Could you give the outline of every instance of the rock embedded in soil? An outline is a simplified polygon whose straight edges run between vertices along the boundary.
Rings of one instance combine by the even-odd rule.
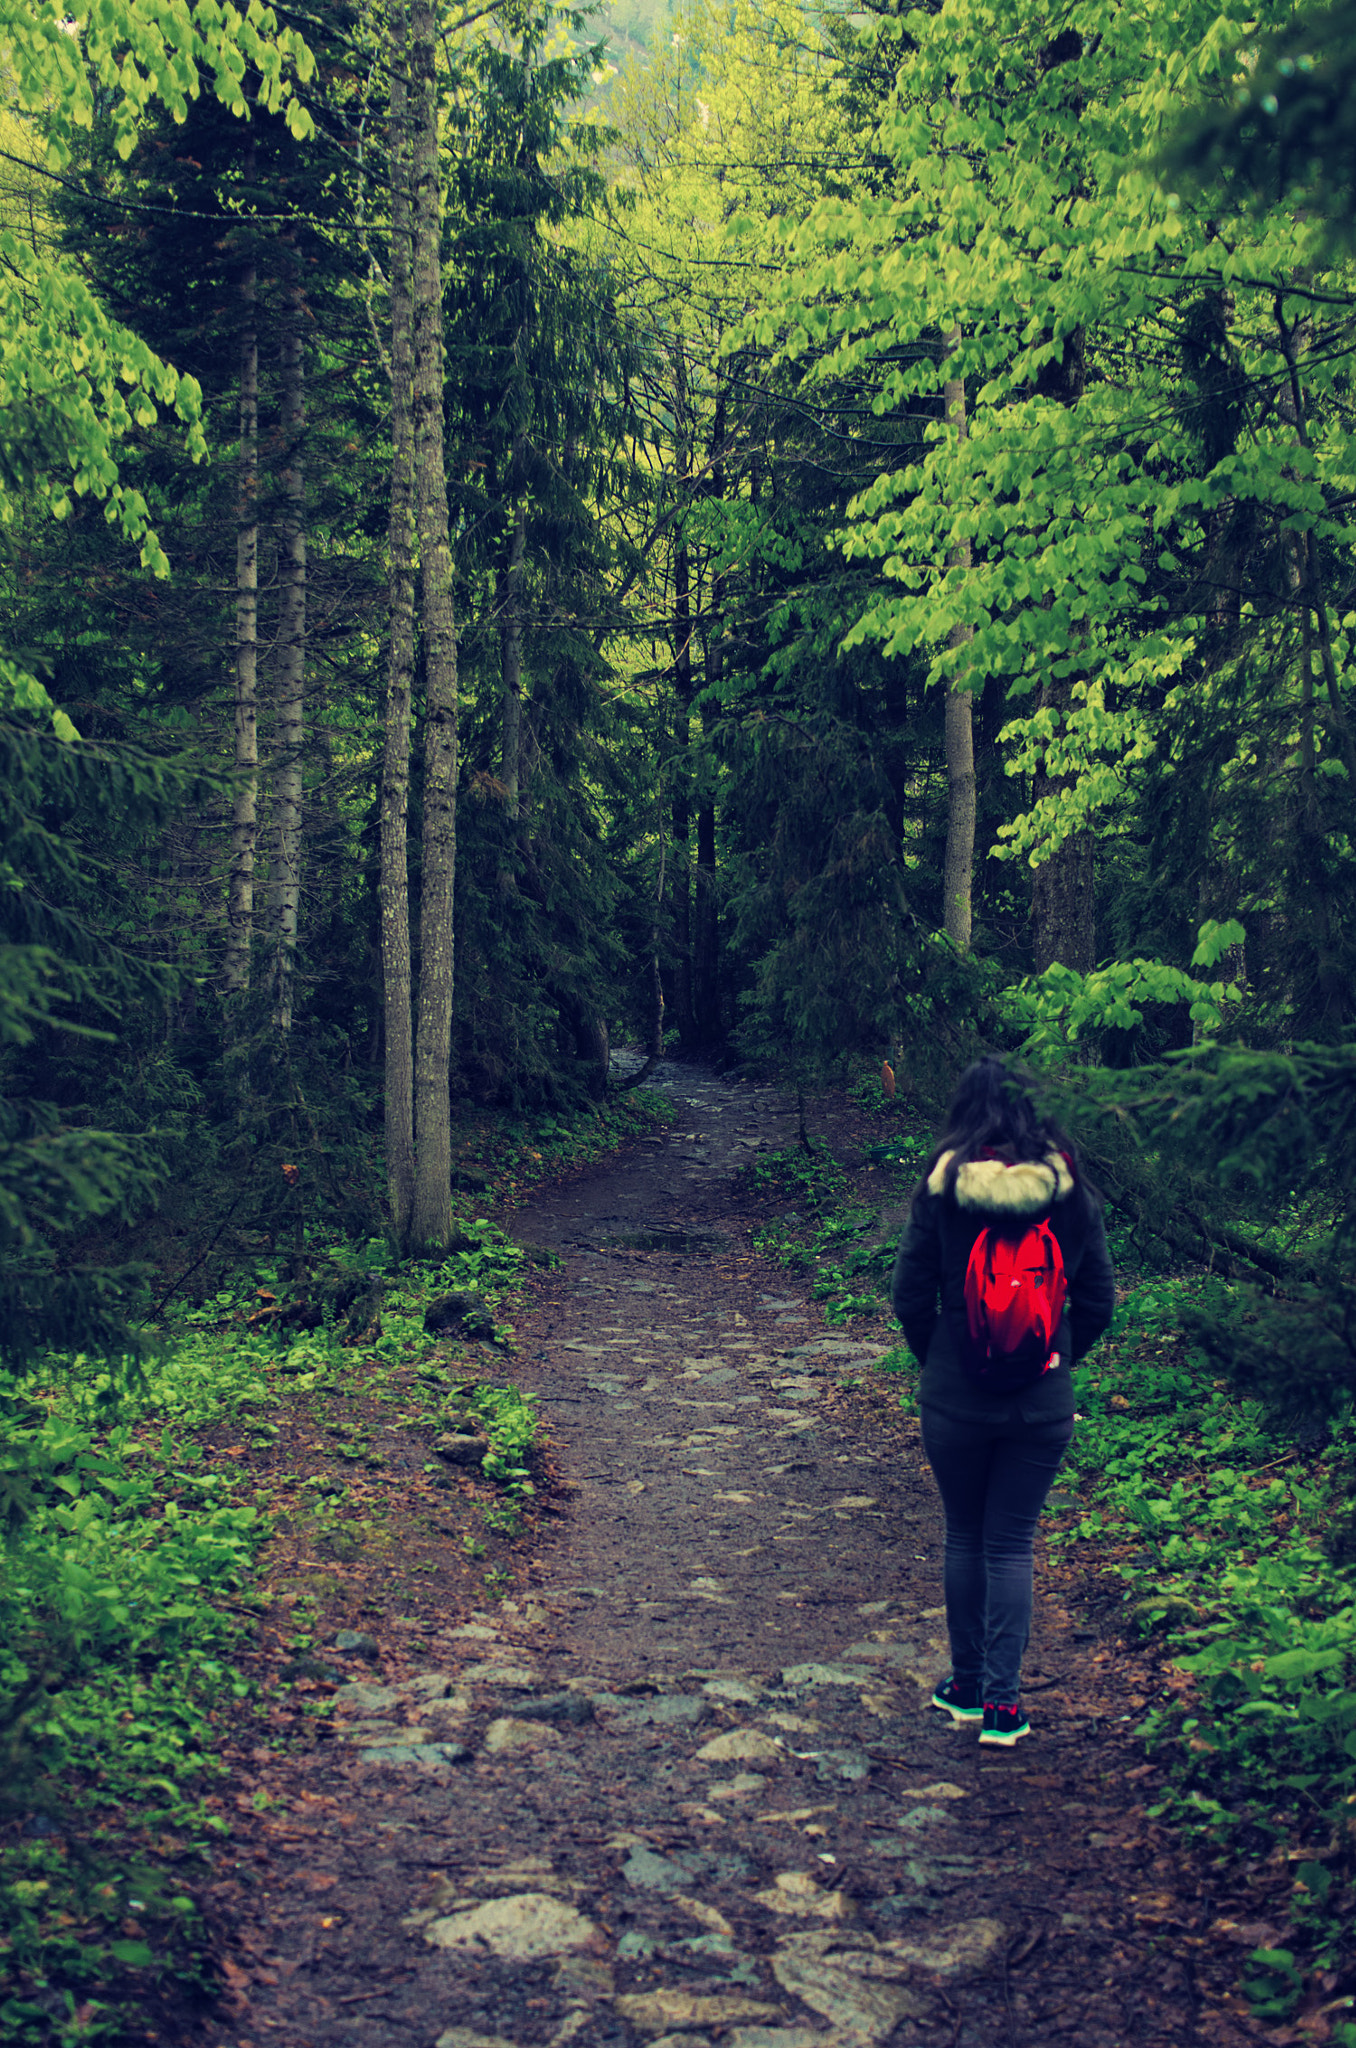
[[[783,1744],[755,1729],[736,1729],[714,1738],[703,1745],[697,1752],[698,1760],[704,1762],[779,1762],[784,1760],[787,1753]]]
[[[524,1666],[489,1663],[477,1663],[467,1667],[461,1674],[462,1682],[494,1685],[513,1690],[531,1691],[539,1682],[537,1674]]]
[[[910,1986],[911,1965],[867,1934],[842,1935],[819,1931],[789,1938],[772,1957],[773,1974],[784,1989],[832,2022],[837,2037],[869,2043],[884,2042],[904,2018],[923,2020],[933,2017],[933,2004]]]
[[[915,1968],[947,1981],[955,1981],[986,1969],[1001,1955],[1007,1936],[1005,1926],[994,1918],[982,1917],[962,1924],[932,1943],[893,1942],[889,1945],[892,1953]]]
[[[587,1695],[567,1691],[515,1702],[515,1716],[520,1720],[534,1720],[580,1725],[595,1719],[594,1705]]]
[[[452,1432],[437,1436],[432,1445],[433,1453],[448,1465],[459,1468],[479,1469],[490,1446],[488,1436],[477,1432]]]
[[[378,1662],[380,1655],[379,1646],[375,1638],[367,1632],[348,1630],[341,1630],[334,1635],[332,1647],[342,1654],[359,1656],[370,1662]]]
[[[487,1755],[503,1754],[517,1749],[547,1746],[560,1743],[562,1738],[557,1728],[546,1722],[506,1716],[497,1718],[490,1723],[485,1733],[483,1746]]]
[[[541,1892],[531,1892],[494,1900],[465,1912],[435,1919],[424,1928],[424,1939],[430,1946],[452,1950],[486,1951],[505,1961],[528,1962],[582,1948],[595,1939],[599,1929],[574,1907]]]
[[[777,1915],[840,1922],[854,1919],[855,1909],[851,1900],[841,1891],[826,1889],[810,1872],[795,1871],[778,1873],[772,1887],[753,1893],[754,1900]]]
[[[662,1988],[653,1992],[620,1996],[614,2002],[619,2015],[640,2031],[660,2033],[675,2027],[727,2026],[741,2020],[766,2020],[781,2017],[780,2009],[763,2001],[730,1994],[699,1994],[675,1988]]]
[[[367,1764],[385,1764],[399,1768],[413,1768],[427,1771],[444,1769],[469,1760],[474,1752],[463,1744],[417,1742],[413,1743],[373,1744],[360,1746],[361,1759]]]
[[[376,1715],[392,1710],[401,1702],[400,1688],[354,1682],[337,1689],[333,1696],[333,1705],[338,1715]]]

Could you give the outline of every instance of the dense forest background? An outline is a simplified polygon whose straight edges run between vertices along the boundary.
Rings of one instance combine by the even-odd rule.
[[[1129,1636],[1157,1636],[1169,1684],[1140,1733],[1175,1759],[1161,1814],[1283,1893],[1291,1947],[1256,1949],[1246,2000],[1351,2048],[1356,1786],[1353,1184],[1356,1179],[1356,447],[1355,6],[1311,14],[1282,0],[946,0],[845,9],[787,0],[623,0],[609,13],[538,1],[0,0],[0,1750],[1,1937],[26,1999],[0,2013],[26,2042],[87,2039],[82,1986],[107,1980],[138,2016],[153,1953],[116,1913],[98,1855],[65,1857],[44,1817],[127,1809],[190,1830],[223,1699],[251,1690],[223,1661],[267,1527],[268,1489],[203,1466],[195,1431],[353,1394],[356,1367],[445,1390],[448,1302],[496,1363],[455,1390],[496,1427],[485,1528],[518,1530],[536,1419],[500,1374],[503,1300],[526,1255],[486,1221],[490,1201],[661,1112],[620,1089],[612,1047],[736,1062],[801,1093],[802,1145],[761,1164],[762,1251],[785,1257],[834,1321],[875,1314],[910,1187],[956,1069],[982,1047],[1007,1055],[1075,1135],[1106,1204],[1125,1299],[1081,1401],[1070,1541],[1108,1555]],[[878,1130],[890,1201],[858,1205],[814,1129],[814,1090],[846,1086]],[[353,1488],[318,1473],[308,1527]],[[383,1536],[357,1499],[347,1541]]]
[[[17,1265],[10,1326],[37,1339],[108,1297],[107,1260],[77,1280],[53,1248],[64,1226],[158,1210],[163,1228],[227,1194],[258,1222],[304,1201],[276,1169],[310,1147],[305,1200],[343,1225],[379,1226],[372,1160],[384,1141],[387,1227],[405,1244],[447,1237],[451,1103],[570,1109],[604,1093],[615,1040],[770,1062],[803,1084],[882,1057],[924,1097],[980,1042],[1020,1049],[1099,1104],[1180,1054],[1155,1103],[1215,1081],[1222,1154],[1284,1102],[1310,1107],[1293,1048],[1340,1076],[1353,1017],[1351,275],[1329,186],[1343,146],[1283,155],[1278,95],[1247,87],[1265,49],[1279,92],[1342,93],[1340,32],[1282,51],[1292,9],[1244,13],[1096,5],[846,13],[740,0],[593,16],[521,0],[485,11],[327,2],[166,46],[131,7],[47,36],[43,9],[8,25],[4,134],[5,1204]]]

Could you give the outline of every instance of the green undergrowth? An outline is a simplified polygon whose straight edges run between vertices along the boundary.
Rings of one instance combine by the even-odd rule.
[[[171,1309],[151,1332],[147,1357],[116,1375],[78,1355],[51,1358],[29,1378],[0,1377],[0,1735],[5,1767],[0,1803],[0,2039],[26,2048],[145,2039],[160,2015],[172,2032],[213,1996],[207,1936],[193,1893],[214,1840],[228,1825],[212,1807],[219,1716],[250,1696],[234,1658],[255,1617],[252,1572],[269,1527],[268,1506],[239,1468],[209,1454],[221,1424],[247,1449],[273,1443],[282,1411],[302,1405],[353,1462],[381,1463],[360,1428],[335,1420],[350,1395],[419,1390],[408,1424],[476,1425],[488,1440],[481,1471],[501,1492],[483,1511],[492,1532],[513,1534],[531,1489],[538,1415],[506,1374],[514,1293],[543,1254],[516,1244],[483,1217],[468,1215],[445,1258],[397,1264],[383,1238],[350,1244],[307,1229],[282,1261],[268,1257],[205,1300]],[[560,1131],[548,1170],[574,1163],[656,1119],[653,1103],[640,1095],[590,1123],[585,1142]],[[451,1297],[477,1315],[474,1344],[426,1328],[430,1304]]]
[[[266,1523],[233,1474],[207,1469],[187,1418],[205,1419],[213,1412],[196,1367],[181,1375],[178,1353],[169,1347],[120,1395],[80,1358],[63,1360],[44,1381],[0,1381],[6,1443],[0,1462],[7,1516],[0,1562],[0,1731],[5,1763],[0,1836],[0,2039],[21,2044],[122,2040],[134,2012],[205,1993],[210,1977],[191,1880],[220,1825],[202,1797],[215,1774],[213,1717],[225,1702],[247,1691],[231,1657],[245,1618],[231,1606],[243,1600]],[[255,1407],[264,1397],[253,1364],[222,1360],[221,1408]]]
[[[852,1201],[847,1177],[822,1139],[812,1139],[808,1149],[798,1146],[759,1155],[751,1170],[752,1185],[767,1202],[785,1205],[756,1231],[754,1241],[760,1251],[810,1279],[812,1296],[824,1305],[825,1319],[838,1326],[859,1317],[879,1315],[888,1305],[888,1291],[898,1232],[884,1227],[881,1205]],[[890,1191],[897,1204],[907,1198],[931,1145],[926,1138],[899,1131],[872,1148],[880,1164],[892,1170]]]
[[[1183,1331],[1216,1282],[1159,1280],[1136,1287],[1079,1376],[1080,1424],[1066,1471],[1076,1482],[1082,1505],[1064,1515],[1052,1541],[1099,1546],[1109,1569],[1123,1580],[1128,1627],[1162,1642],[1169,1664],[1169,1694],[1142,1726],[1151,1751],[1170,1766],[1169,1790],[1153,1812],[1206,1839],[1266,1887],[1286,1889],[1293,1933],[1289,1949],[1257,1954],[1246,1985],[1260,2015],[1279,2017],[1297,2008],[1314,1973],[1341,1967],[1356,1943],[1356,1576],[1333,1552],[1349,1501],[1356,1431],[1348,1411],[1298,1443],[1279,1432],[1260,1403],[1243,1397]]]
[[[534,1187],[604,1156],[626,1140],[672,1122],[675,1112],[670,1096],[658,1090],[636,1088],[611,1092],[606,1100],[581,1111],[469,1117],[454,1134],[454,1183],[508,1202]]]

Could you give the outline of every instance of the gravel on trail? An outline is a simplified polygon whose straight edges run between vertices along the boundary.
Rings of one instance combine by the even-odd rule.
[[[335,1693],[331,1738],[295,1758],[289,1814],[273,1829],[230,1970],[234,2008],[202,2032],[213,2048],[558,2048],[698,2048],[1031,2047],[1056,2039],[1086,2048],[1257,2041],[1231,1987],[1256,1932],[1224,1922],[1209,1879],[1144,1812],[1153,1771],[1087,1626],[1044,1594],[1028,1663],[1033,1737],[1012,1751],[989,1750],[926,1703],[946,1664],[939,1512],[915,1433],[865,1434],[834,1392],[892,1340],[828,1328],[801,1288],[752,1252],[737,1179],[757,1148],[794,1139],[795,1118],[778,1094],[692,1067],[667,1068],[678,1122],[515,1211],[512,1230],[563,1255],[519,1326],[513,1378],[537,1394],[567,1489],[565,1514],[539,1554],[532,1589],[449,1627],[422,1669],[393,1656]]]

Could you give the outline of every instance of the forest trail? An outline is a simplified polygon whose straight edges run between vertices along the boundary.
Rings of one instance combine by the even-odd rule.
[[[230,1972],[235,2011],[206,2037],[230,2048],[555,2048],[555,2044],[740,2048],[1029,2048],[1055,2038],[1086,2048],[1257,2040],[1228,1993],[1239,1962],[1204,1880],[1143,1812],[1157,1775],[1145,1764],[1110,1665],[1093,1663],[1092,1631],[1043,1597],[1028,1666],[1035,1737],[1013,1752],[988,1751],[925,1704],[946,1663],[938,1512],[916,1437],[868,1438],[828,1396],[841,1375],[884,1347],[824,1327],[818,1308],[751,1251],[734,1181],[755,1146],[795,1135],[787,1104],[766,1092],[688,1067],[667,1072],[679,1115],[671,1130],[535,1198],[511,1220],[518,1236],[555,1245],[564,1259],[519,1325],[514,1377],[538,1394],[569,1491],[563,1534],[544,1548],[533,1590],[449,1630],[429,1660],[338,1691],[331,1739],[296,1758],[290,1812],[254,1877],[247,1938]]]

